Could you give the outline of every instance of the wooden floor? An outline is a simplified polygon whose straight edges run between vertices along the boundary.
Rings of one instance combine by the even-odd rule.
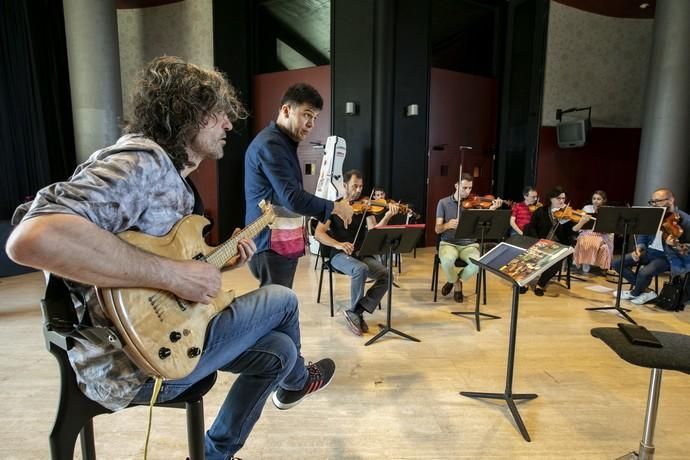
[[[539,394],[538,398],[518,405],[533,442],[523,441],[504,403],[470,399],[459,395],[459,391],[504,391],[510,310],[510,292],[507,285],[489,274],[487,312],[501,315],[503,319],[482,322],[482,331],[477,333],[471,320],[450,315],[450,311],[475,305],[472,295],[460,306],[448,297],[432,303],[433,293],[429,291],[433,253],[428,248],[418,252],[416,259],[404,255],[399,289],[394,292],[393,326],[422,340],[418,344],[389,334],[369,348],[362,345],[377,329],[360,339],[349,332],[341,316],[329,318],[327,288],[321,304],[315,303],[318,279],[313,256],[302,258],[294,287],[300,299],[304,357],[312,361],[328,355],[337,362],[337,373],[329,388],[288,411],[279,411],[269,402],[244,448],[237,454],[246,459],[612,459],[637,448],[641,435],[650,371],[623,362],[602,342],[590,336],[590,328],[622,322],[615,314],[588,312],[585,307],[610,303],[612,295],[585,289],[596,284],[614,288],[601,278],[574,282],[570,291],[552,283],[542,299],[530,293],[521,296],[513,392]],[[0,400],[3,427],[0,431],[0,459],[49,459],[47,438],[57,408],[58,370],[52,356],[44,349],[38,304],[44,281],[39,273],[32,274],[0,279],[0,348],[2,352],[0,372],[4,396]],[[690,459],[690,376],[675,372],[664,373],[655,441],[658,459]],[[100,459],[142,459],[147,411],[137,408],[95,419],[97,449]],[[185,416],[181,410],[156,409],[149,459],[184,459],[186,454]],[[690,334],[690,311],[670,313],[632,305],[631,316],[650,329]],[[234,378],[224,373],[205,401],[208,427]],[[226,275],[225,284],[241,292],[257,285],[246,268]],[[335,276],[336,309],[348,306],[349,278]],[[368,318],[370,324],[385,320],[385,309]]]

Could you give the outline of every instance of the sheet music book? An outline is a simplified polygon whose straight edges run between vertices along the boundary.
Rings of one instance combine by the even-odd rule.
[[[482,257],[479,261],[511,278],[520,286],[525,286],[538,277],[548,268],[562,260],[574,251],[572,247],[560,244],[550,240],[541,239],[526,249],[506,243],[501,243]]]

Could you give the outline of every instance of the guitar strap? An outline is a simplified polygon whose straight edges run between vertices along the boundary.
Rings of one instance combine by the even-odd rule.
[[[116,331],[112,328],[97,326],[93,326],[86,310],[80,319],[72,302],[72,296],[76,293],[68,288],[65,280],[50,273],[44,299],[42,300],[45,326],[47,330],[55,332],[63,336],[86,340],[97,345],[110,345],[122,350],[123,346]]]
[[[204,207],[202,198],[192,180],[186,180],[186,182],[190,187],[193,193],[194,197],[194,205],[192,213],[197,215],[204,216],[205,212],[205,208]]]

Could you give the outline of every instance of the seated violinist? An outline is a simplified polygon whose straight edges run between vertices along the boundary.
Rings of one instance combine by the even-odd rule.
[[[562,218],[558,212],[567,209],[566,204],[567,195],[563,187],[557,186],[552,189],[547,196],[547,204],[539,208],[533,213],[531,221],[524,228],[524,234],[532,237],[548,239],[566,245],[571,245],[572,238],[591,218],[588,214],[583,213],[572,220],[579,220],[575,225],[565,212]],[[561,265],[557,263],[544,271],[533,288],[536,296],[543,296],[546,290],[546,285],[559,270]],[[527,292],[527,287],[520,287],[520,293]]]
[[[464,298],[462,290],[462,284],[478,272],[478,267],[470,261],[470,258],[479,259],[479,246],[476,239],[455,239],[455,232],[459,221],[462,217],[463,207],[458,200],[465,200],[469,198],[473,183],[473,176],[463,172],[460,182],[455,182],[455,192],[451,195],[440,200],[437,205],[435,231],[441,238],[438,250],[441,267],[446,277],[446,282],[442,288],[441,292],[445,297],[454,289],[454,300],[461,303]],[[492,200],[489,209],[498,209],[503,203],[501,198]],[[468,265],[464,268],[458,269],[455,265],[456,259],[460,259]]]
[[[374,216],[367,212],[366,207],[362,208],[364,212],[353,215],[352,222],[346,228],[340,217],[334,214],[324,223],[319,223],[316,228],[314,236],[321,244],[330,247],[330,262],[333,268],[351,277],[351,308],[342,312],[348,326],[353,333],[359,336],[368,331],[368,326],[363,317],[365,311],[371,314],[387,291],[388,283],[388,270],[375,256],[358,257],[358,252],[368,229],[387,225],[391,217],[398,213],[398,205],[391,202],[381,220],[377,223]],[[345,193],[344,199],[352,202],[359,199],[363,186],[362,172],[356,170],[350,170],[343,174]],[[374,283],[365,293],[364,289],[367,278],[373,279]]]
[[[591,266],[595,266],[607,271],[611,265],[613,250],[613,235],[596,232],[589,230],[581,230],[576,243],[574,253],[574,262],[576,266],[581,267],[582,272],[588,273]],[[596,214],[601,206],[605,206],[607,201],[607,194],[602,190],[597,190],[592,194],[591,203],[583,207],[583,211],[589,214]]]
[[[403,205],[399,210],[399,214],[388,223],[391,225],[401,225],[409,223],[411,221],[415,221],[421,217],[411,209],[410,205]],[[396,201],[387,197],[384,187],[377,186],[373,188],[372,200],[376,202],[383,202],[390,203]],[[375,216],[378,223],[383,216],[383,214],[379,214]]]
[[[523,202],[517,203],[512,207],[510,220],[511,234],[517,234],[522,235],[524,226],[528,224],[531,220],[532,214],[541,205],[538,201],[538,194],[536,190],[533,186],[526,186],[523,190]]]
[[[672,276],[680,276],[690,271],[690,254],[688,254],[688,245],[690,241],[690,216],[676,207],[674,194],[667,188],[661,188],[653,192],[649,205],[657,207],[664,207],[668,210],[661,229],[656,235],[637,235],[636,240],[636,247],[633,252],[625,256],[622,276],[635,287],[631,290],[621,291],[621,300],[629,300],[636,305],[641,305],[650,301],[658,296],[654,291],[645,292],[655,276],[670,270]],[[613,262],[613,269],[619,270],[620,258]],[[635,273],[630,267],[640,264],[639,270]]]
[[[373,190],[372,200],[377,201],[385,201],[387,200],[386,193],[383,187],[379,186],[375,186]]]

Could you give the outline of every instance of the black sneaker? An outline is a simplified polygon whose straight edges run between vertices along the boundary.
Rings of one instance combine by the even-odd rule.
[[[363,317],[363,315],[359,315],[360,324],[360,328],[363,333],[367,333],[369,330],[368,324],[365,321]]]
[[[522,294],[526,293],[528,290],[528,286],[521,286],[519,289],[519,293]]]
[[[343,310],[343,316],[345,317],[346,323],[353,334],[360,336],[362,335],[361,318],[358,314],[350,310]]]
[[[453,283],[447,283],[449,282],[445,283],[441,290],[441,294],[444,296],[446,296],[450,293],[453,288]]]
[[[545,293],[545,289],[537,285],[537,286],[534,287],[534,294],[539,297],[544,296]]]
[[[302,389],[296,391],[286,390],[279,387],[273,394],[272,400],[275,406],[279,409],[284,410],[292,408],[300,402],[306,397],[323,389],[331,382],[335,372],[335,362],[327,357],[315,363],[308,363],[307,368],[309,375]]]

